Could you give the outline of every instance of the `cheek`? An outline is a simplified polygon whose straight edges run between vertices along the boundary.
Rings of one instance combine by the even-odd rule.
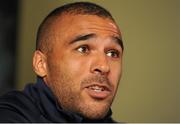
[[[70,73],[75,79],[78,78],[76,79],[80,79],[84,76],[83,75],[87,73],[86,71],[88,70],[88,65],[87,61],[85,61],[81,58],[79,58],[74,56],[70,58],[65,58],[63,63],[64,69]]]
[[[111,71],[109,77],[110,75],[110,79],[114,86],[117,87],[118,84],[121,77],[122,72],[122,68],[121,63],[117,63],[112,65],[111,66]]]

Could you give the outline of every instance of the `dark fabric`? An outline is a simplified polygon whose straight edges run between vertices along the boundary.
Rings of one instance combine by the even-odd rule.
[[[37,78],[37,83],[33,84],[28,84],[23,91],[13,91],[6,94],[0,97],[0,122],[65,122],[63,123],[70,122],[80,123],[83,122],[102,122],[109,123],[114,121],[111,118],[111,109],[108,114],[104,119],[100,120],[89,120],[82,117],[81,116],[74,113],[65,111],[57,104],[56,100],[51,91],[46,85],[41,78]]]

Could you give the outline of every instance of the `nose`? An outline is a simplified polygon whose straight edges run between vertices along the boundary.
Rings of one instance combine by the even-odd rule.
[[[106,75],[110,72],[110,66],[106,56],[104,55],[106,54],[96,54],[95,56],[94,54],[94,59],[92,60],[91,67],[91,73],[97,74]]]

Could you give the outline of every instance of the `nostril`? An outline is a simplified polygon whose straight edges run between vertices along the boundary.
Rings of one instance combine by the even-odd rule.
[[[102,72],[100,69],[95,69],[94,71],[99,73],[103,73]]]
[[[103,74],[108,74],[110,70],[109,66],[97,66],[93,68],[92,67],[92,72],[98,74],[105,75]]]

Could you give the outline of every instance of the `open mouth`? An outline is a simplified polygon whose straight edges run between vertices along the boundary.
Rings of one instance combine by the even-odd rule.
[[[88,86],[85,88],[89,96],[91,96],[93,98],[100,99],[104,99],[109,96],[111,92],[110,93],[110,89],[106,86],[104,85],[95,84]]]
[[[89,89],[90,87],[90,89],[95,91],[96,92],[101,92],[107,90],[107,88],[102,86],[93,85],[88,87]]]

